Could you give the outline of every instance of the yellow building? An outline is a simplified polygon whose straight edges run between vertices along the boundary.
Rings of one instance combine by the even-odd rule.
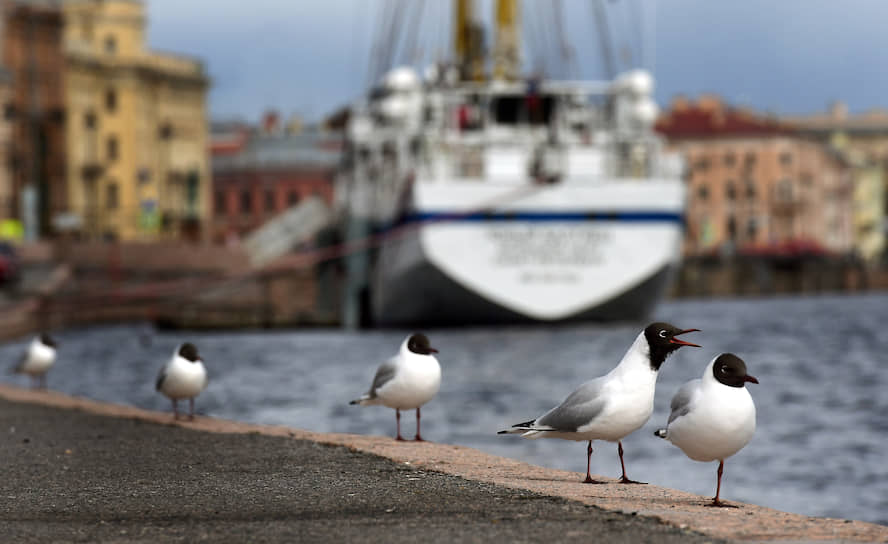
[[[210,211],[210,185],[206,107],[205,102],[208,80],[202,64],[192,59],[149,51],[145,47],[145,10],[142,2],[131,0],[75,0],[64,3],[68,158],[68,194],[71,211],[78,219],[81,232],[87,236],[134,240],[150,240],[179,237],[202,238],[206,233]]]

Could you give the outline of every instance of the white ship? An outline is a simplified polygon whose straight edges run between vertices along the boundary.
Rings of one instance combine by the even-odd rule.
[[[685,200],[681,158],[663,151],[662,143],[652,129],[658,110],[651,97],[654,82],[645,71],[633,70],[607,82],[557,81],[516,77],[466,82],[464,65],[434,65],[421,76],[406,66],[389,71],[368,98],[351,108],[344,165],[337,180],[337,201],[345,238],[369,251],[357,251],[347,258],[345,323],[352,326],[362,322],[388,326],[638,319],[648,314],[664,294],[680,256]]]

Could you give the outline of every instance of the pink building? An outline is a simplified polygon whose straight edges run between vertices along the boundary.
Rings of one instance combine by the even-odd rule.
[[[822,252],[841,254],[851,251],[853,244],[852,234],[853,192],[849,169],[840,157],[821,144],[794,134],[791,128],[766,115],[725,106],[717,97],[703,96],[695,104],[685,99],[677,99],[658,121],[657,129],[668,138],[670,147],[681,151],[687,160],[688,206],[684,253],[688,256],[738,252],[775,253],[794,251]]]

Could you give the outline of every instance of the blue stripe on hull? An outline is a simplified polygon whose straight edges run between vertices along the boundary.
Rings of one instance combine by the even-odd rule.
[[[669,212],[626,211],[546,212],[521,211],[509,212],[491,212],[455,213],[426,211],[410,213],[404,217],[403,222],[457,221],[462,222],[509,222],[513,221],[534,222],[572,222],[595,221],[618,222],[671,222],[683,224],[684,218],[682,214]]]

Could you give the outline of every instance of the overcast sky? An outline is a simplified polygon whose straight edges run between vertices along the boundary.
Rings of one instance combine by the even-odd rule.
[[[656,99],[665,106],[675,94],[719,93],[733,103],[781,113],[803,113],[824,110],[832,100],[843,99],[854,112],[888,105],[888,0],[745,0],[736,2],[705,0],[609,0],[605,1],[618,69],[641,65],[653,71],[657,82]],[[213,119],[238,117],[252,121],[269,108],[315,120],[359,95],[367,84],[369,51],[385,4],[420,0],[147,0],[150,47],[203,58],[213,82],[209,102]],[[605,66],[589,0],[564,0],[565,32],[575,53],[574,74],[593,79],[603,78]],[[416,40],[429,51],[443,43],[449,12],[446,0],[426,0],[425,15]],[[538,11],[553,0],[525,0],[525,24],[540,25]],[[526,43],[553,38],[555,26],[535,26],[525,30]],[[489,20],[490,0],[481,0],[478,7]]]

